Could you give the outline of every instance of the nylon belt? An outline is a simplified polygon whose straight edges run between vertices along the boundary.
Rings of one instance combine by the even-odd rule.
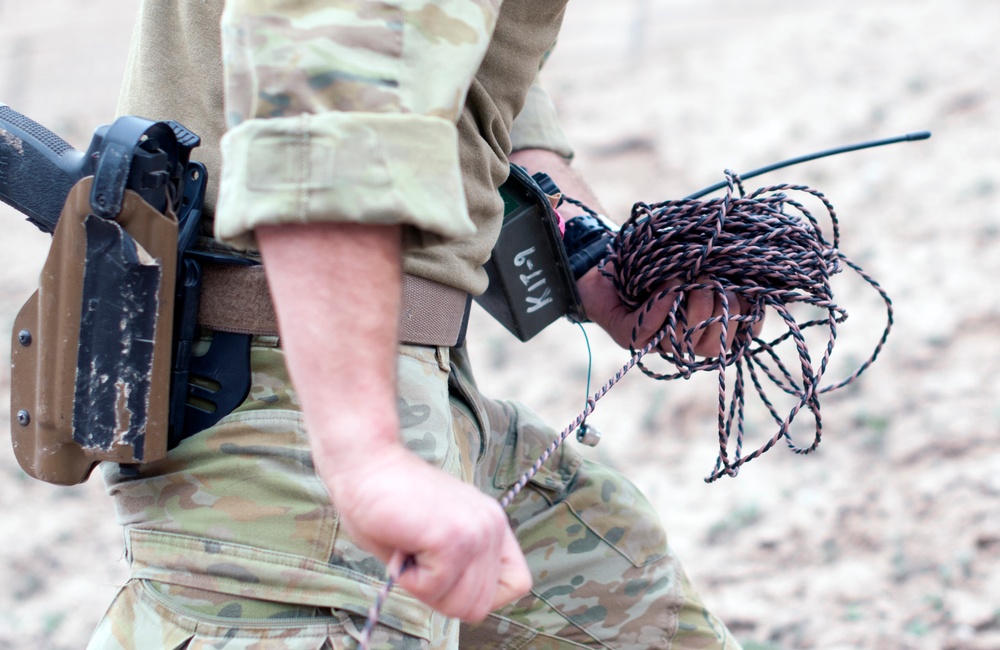
[[[262,266],[245,266],[205,264],[203,268],[201,294],[198,317],[199,324],[211,330],[244,334],[278,336],[277,320]],[[463,340],[471,302],[471,296],[462,290],[409,274],[404,274],[402,303],[399,326],[401,343],[434,346],[454,346]]]

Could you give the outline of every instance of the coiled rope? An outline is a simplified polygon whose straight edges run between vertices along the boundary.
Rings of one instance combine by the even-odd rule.
[[[636,365],[645,375],[658,380],[685,379],[700,371],[717,371],[719,390],[718,434],[719,454],[706,483],[725,475],[735,477],[741,467],[783,440],[794,453],[805,454],[815,451],[823,435],[819,396],[850,384],[874,362],[884,346],[893,324],[892,302],[882,287],[864,270],[840,251],[839,222],[832,203],[819,191],[804,185],[779,184],[761,188],[748,195],[738,174],[725,171],[725,197],[703,201],[691,198],[652,204],[635,203],[629,220],[619,229],[599,270],[611,280],[626,307],[641,311],[630,344],[630,360],[588,399],[585,407],[499,501],[505,509],[557,449],[593,412],[597,402]],[[848,376],[834,383],[823,383],[837,336],[837,326],[847,320],[848,312],[834,301],[831,278],[846,268],[852,269],[878,293],[886,307],[886,325],[871,354]],[[743,455],[747,377],[778,427],[776,434],[750,453]],[[716,298],[717,314],[701,322],[689,323],[685,297],[691,291],[710,290]],[[655,304],[672,299],[666,321],[646,344],[637,350],[639,328]],[[381,605],[411,560],[394,570],[369,612],[359,647],[367,648]],[[695,335],[715,325],[720,325],[718,353],[711,357],[697,357],[694,352]],[[803,409],[811,413],[815,425],[811,442],[801,446],[794,441],[790,426]],[[776,312],[787,331],[767,342],[753,333],[767,311]],[[822,204],[832,227],[832,241],[824,236],[817,217],[791,193],[810,195]],[[802,332],[813,327],[826,327],[829,335],[816,363]],[[794,399],[788,414],[781,414],[764,390],[766,382]],[[797,373],[779,357],[776,347],[791,339],[798,356]],[[673,372],[660,373],[649,367],[643,359],[652,352],[675,367]],[[800,302],[826,314],[799,322],[791,311]],[[733,373],[731,396],[727,396],[729,372]],[[733,300],[740,302],[741,309],[735,314]],[[727,345],[731,328],[735,328],[731,344]]]
[[[672,373],[655,372],[642,360],[647,350],[635,350],[635,331],[631,351],[642,373],[657,380],[687,378],[699,370],[719,372],[718,459],[706,482],[737,474],[740,467],[784,440],[794,453],[806,454],[816,449],[823,435],[819,396],[850,384],[874,362],[886,342],[893,323],[892,302],[882,287],[864,270],[840,251],[839,222],[833,205],[821,192],[804,185],[781,184],[760,188],[748,196],[738,175],[726,170],[726,196],[706,201],[685,199],[649,205],[638,203],[617,236],[601,270],[614,284],[624,304],[645,316],[656,302],[674,296],[657,355],[675,367]],[[846,268],[851,269],[878,293],[886,308],[886,325],[871,354],[848,376],[836,382],[822,383],[837,339],[837,326],[848,318],[848,312],[834,301],[831,278]],[[743,455],[747,376],[779,430],[753,452]],[[688,291],[711,290],[719,306],[717,315],[698,323],[689,323],[684,298]],[[695,357],[693,342],[699,332],[717,324],[721,329],[716,356]],[[768,310],[777,313],[786,331],[768,342],[755,336],[754,327]],[[815,426],[811,442],[801,446],[794,441],[790,426],[803,409],[812,415]],[[832,241],[824,236],[818,220],[793,193],[810,195],[821,202],[832,227]],[[818,358],[807,346],[803,330],[825,326],[829,337]],[[795,402],[787,414],[780,414],[765,391],[766,383],[791,396]],[[775,347],[790,338],[798,355],[797,373],[779,357]],[[824,315],[799,322],[792,311],[795,304],[807,304]],[[744,306],[744,313],[733,314],[734,298]],[[733,372],[732,395],[727,399],[727,377]],[[731,328],[736,328],[731,346],[725,345]]]

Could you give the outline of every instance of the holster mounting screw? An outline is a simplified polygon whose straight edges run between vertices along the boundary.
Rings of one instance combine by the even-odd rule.
[[[32,333],[28,330],[21,330],[18,334],[18,340],[21,345],[25,347],[30,346],[32,342]]]
[[[30,423],[31,419],[30,413],[27,410],[23,409],[18,411],[17,415],[17,419],[20,425],[26,426]]]

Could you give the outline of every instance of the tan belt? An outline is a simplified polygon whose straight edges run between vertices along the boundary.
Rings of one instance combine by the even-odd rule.
[[[278,335],[277,320],[262,266],[249,266],[204,264],[202,271],[202,288],[198,317],[199,324],[212,330],[245,334],[272,336]],[[454,346],[463,338],[470,302],[469,293],[420,277],[405,273],[403,281],[403,295],[400,319],[400,341],[408,344],[439,346]]]

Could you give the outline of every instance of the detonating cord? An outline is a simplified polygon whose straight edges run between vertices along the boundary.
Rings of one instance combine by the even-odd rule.
[[[839,221],[832,203],[819,191],[804,185],[777,184],[746,194],[742,180],[798,162],[884,144],[925,139],[931,134],[922,132],[812,154],[752,171],[742,178],[728,169],[723,182],[679,200],[652,204],[636,203],[627,222],[619,229],[599,269],[614,285],[624,305],[640,314],[631,334],[630,359],[591,396],[589,366],[586,403],[580,414],[564,429],[499,500],[505,510],[571,433],[580,429],[601,398],[635,366],[654,380],[686,379],[698,371],[718,371],[718,455],[706,483],[724,476],[735,477],[743,465],[760,456],[782,440],[798,455],[815,451],[822,436],[819,396],[849,385],[876,361],[893,326],[893,305],[887,293],[869,274],[840,251]],[[843,379],[823,384],[838,332],[836,327],[848,318],[847,310],[835,303],[830,279],[849,267],[877,293],[886,307],[885,326],[871,354]],[[753,451],[744,455],[746,393],[748,380],[778,427],[777,432]],[[709,290],[716,300],[715,315],[701,322],[689,323],[685,298],[689,292]],[[414,560],[410,556],[393,572],[369,613],[359,646],[365,649],[383,603],[392,587]],[[638,334],[646,317],[662,300],[672,300],[666,320],[653,337],[639,348]],[[719,325],[719,345],[715,357],[696,357],[693,344],[705,330]],[[791,434],[792,421],[804,410],[813,415],[812,441],[798,445]],[[775,312],[786,330],[769,341],[754,333],[768,310]],[[816,217],[798,197],[805,194],[820,202],[831,225],[831,236],[827,240]],[[803,331],[823,327],[829,334],[817,360],[808,347]],[[781,413],[765,392],[765,382],[793,399],[788,413]],[[799,360],[795,370],[779,356],[777,347],[789,340]],[[674,367],[672,372],[655,371],[643,360],[652,352]],[[799,304],[814,315],[800,322],[791,311]],[[726,196],[701,202],[696,199],[724,187]]]
[[[501,506],[506,509],[516,496],[565,440],[584,423],[586,419],[593,411],[598,401],[635,365],[642,356],[659,344],[663,334],[662,332],[656,336],[638,353],[633,355],[627,363],[592,396],[588,397],[584,409],[543,452],[532,465],[506,493],[499,500]],[[359,649],[368,650],[372,632],[378,620],[384,602],[405,571],[415,564],[415,557],[407,556],[397,570],[390,569],[390,574],[368,612],[367,621],[359,636]],[[590,374],[588,369],[588,387],[590,380]]]
[[[358,648],[362,650],[369,650],[373,631],[376,624],[380,617],[381,611],[387,598],[394,587],[398,582],[403,573],[416,564],[416,558],[412,555],[407,555],[400,559],[398,553],[390,562],[389,577],[377,594],[367,613],[367,618],[358,638]]]
[[[740,467],[784,439],[793,451],[803,454],[816,450],[821,438],[819,395],[848,385],[872,364],[884,345],[892,325],[892,306],[889,297],[877,282],[839,251],[839,224],[834,208],[822,193],[803,185],[773,185],[746,196],[740,177],[728,170],[725,197],[703,201],[684,199],[649,205],[638,202],[611,244],[599,271],[612,281],[625,307],[640,314],[631,334],[630,359],[588,399],[581,413],[561,432],[499,500],[505,510],[565,440],[584,423],[600,399],[634,367],[655,380],[688,378],[695,372],[717,370],[719,378],[718,453],[714,469],[705,480],[709,483],[724,475],[736,476]],[[847,312],[834,302],[829,280],[846,266],[855,271],[882,296],[887,312],[886,326],[872,354],[850,376],[833,384],[820,386],[836,341],[837,325],[847,319]],[[776,434],[753,452],[743,456],[746,375],[779,428]],[[716,295],[716,315],[698,323],[688,323],[685,295],[705,289]],[[649,311],[662,300],[672,300],[666,321],[650,341],[637,350],[638,334]],[[832,242],[826,240],[813,213],[785,192],[801,192],[820,200],[832,224]],[[796,446],[789,431],[793,420],[803,408],[814,414],[815,433],[811,444]],[[768,307],[779,315],[788,331],[769,342],[759,339],[753,333]],[[719,323],[719,350],[714,357],[697,357],[694,352],[695,334]],[[816,365],[801,332],[822,324],[829,328],[829,339]],[[787,415],[781,415],[763,390],[764,379],[798,400]],[[368,639],[382,602],[409,564],[404,562],[392,575],[369,614],[362,638]],[[781,361],[775,348],[787,339],[792,339],[800,361],[798,377]],[[825,313],[824,317],[798,322],[788,307],[801,302]],[[672,373],[655,372],[643,360],[653,351],[676,368]],[[731,399],[727,398],[727,372],[731,366],[735,372]],[[734,300],[748,305],[745,313],[733,314]],[[728,346],[730,328],[736,330]]]
[[[648,350],[635,351],[635,331],[631,350],[642,373],[657,380],[688,378],[697,371],[719,372],[718,455],[714,469],[705,480],[711,482],[724,475],[735,476],[742,465],[759,456],[783,439],[795,453],[806,454],[816,449],[822,436],[819,396],[850,384],[874,362],[884,345],[893,324],[892,300],[875,280],[839,250],[839,222],[832,204],[822,193],[807,186],[783,184],[762,188],[747,196],[739,176],[727,170],[726,196],[708,201],[685,199],[650,205],[638,203],[620,231],[602,268],[627,308],[640,311],[640,323],[655,303],[673,296],[657,355],[674,366],[673,372],[657,372],[642,360]],[[870,356],[843,380],[823,384],[837,335],[837,326],[847,320],[847,311],[835,302],[830,278],[849,267],[877,292],[886,307],[886,324]],[[743,456],[746,389],[749,380],[779,430],[755,451]],[[709,290],[715,297],[717,315],[699,323],[688,323],[684,295],[696,290]],[[700,358],[694,354],[695,335],[716,324],[721,328],[716,356]],[[767,311],[775,311],[786,331],[769,342],[755,336],[754,329]],[[813,415],[814,433],[810,443],[798,445],[791,435],[792,422],[804,409]],[[826,239],[816,217],[791,193],[809,194],[821,203],[832,226],[831,240]],[[802,332],[813,327],[827,328],[827,341],[816,360]],[[788,414],[781,414],[765,392],[765,383],[794,398]],[[780,358],[776,348],[790,339],[799,361],[796,370]],[[792,312],[792,305],[805,304],[816,317],[799,322]],[[732,373],[731,398],[727,398],[730,368]],[[742,313],[733,315],[737,300]],[[731,345],[726,344],[734,328]]]

